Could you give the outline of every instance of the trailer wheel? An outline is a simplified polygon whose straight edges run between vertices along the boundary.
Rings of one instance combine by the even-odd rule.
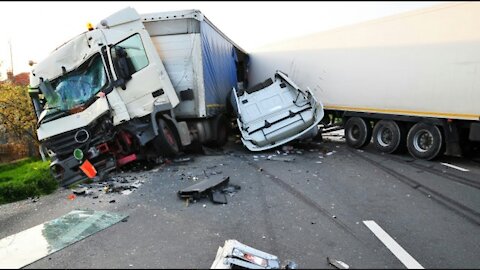
[[[157,151],[163,155],[169,157],[175,156],[179,153],[179,149],[178,142],[174,133],[170,125],[163,119],[159,118],[157,121],[158,127],[158,136],[154,140],[154,145]]]
[[[373,129],[373,141],[375,148],[379,151],[386,153],[393,153],[399,151],[405,143],[406,135],[404,129],[396,122],[392,120],[379,120],[375,125]]]
[[[371,139],[372,133],[372,128],[369,122],[365,121],[363,118],[357,117],[353,117],[348,119],[345,125],[345,135],[347,143],[350,147],[357,148],[361,148],[369,144]]]
[[[438,127],[434,125],[423,123],[417,123],[412,127],[408,133],[407,140],[407,147],[410,154],[414,157],[419,159],[430,160],[436,158],[440,153],[442,149],[443,143],[442,133]]]

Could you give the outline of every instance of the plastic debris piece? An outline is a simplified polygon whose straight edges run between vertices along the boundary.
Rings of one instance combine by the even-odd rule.
[[[74,194],[69,194],[67,198],[72,201],[76,199],[76,195]]]
[[[341,261],[329,258],[328,256],[327,259],[328,263],[332,265],[338,269],[349,269],[349,265]]]
[[[72,191],[74,193],[72,194],[81,195],[86,195],[87,188],[85,187],[77,189],[76,189]]]
[[[215,203],[222,204],[227,204],[227,200],[225,194],[220,191],[216,191],[216,190],[211,192],[211,201]]]
[[[216,254],[215,259],[210,268],[211,269],[280,269],[280,262],[277,256],[264,252],[241,243],[236,240],[227,240],[223,247],[219,247]]]

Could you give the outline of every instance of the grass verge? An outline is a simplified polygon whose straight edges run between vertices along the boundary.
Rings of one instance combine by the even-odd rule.
[[[11,163],[0,165],[0,204],[12,202],[25,199],[29,197],[37,196],[51,193],[57,189],[58,184],[51,175],[49,169],[49,162],[44,162],[40,160],[28,158],[30,159],[24,159]]]

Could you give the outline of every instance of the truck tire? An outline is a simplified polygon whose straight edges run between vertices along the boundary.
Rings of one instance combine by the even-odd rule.
[[[228,137],[228,124],[226,114],[222,113],[218,115],[213,119],[212,127],[213,126],[215,134],[215,138],[210,144],[209,142],[209,146],[217,147],[221,147],[225,145],[227,141]]]
[[[369,144],[371,139],[372,133],[372,128],[369,122],[365,121],[363,118],[357,117],[352,117],[347,120],[345,127],[345,135],[347,144],[351,147],[359,149]]]
[[[390,120],[379,120],[375,125],[373,129],[373,142],[376,149],[381,152],[388,153],[392,153],[397,152],[402,149],[405,144],[406,136],[404,129],[396,121]]]
[[[158,128],[158,136],[154,140],[154,145],[157,151],[164,156],[168,157],[172,157],[177,155],[180,151],[178,141],[172,128],[164,119],[160,118],[157,120]]]
[[[430,160],[436,158],[440,153],[443,147],[443,139],[442,134],[440,130],[437,126],[429,124],[423,123],[417,123],[409,130],[407,138],[407,147],[410,154],[414,157],[419,159]]]

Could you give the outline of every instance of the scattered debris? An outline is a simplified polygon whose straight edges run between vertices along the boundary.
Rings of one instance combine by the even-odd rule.
[[[282,157],[274,156],[270,156],[266,159],[271,160],[278,161],[291,162],[295,160],[295,158]]]
[[[72,201],[75,200],[76,196],[75,194],[69,194],[67,197],[68,199]]]
[[[287,261],[287,263],[284,268],[287,269],[297,269],[298,267],[297,263],[296,263],[293,261]]]
[[[109,203],[115,203],[117,201],[115,200],[110,200]]]
[[[328,256],[327,259],[328,263],[332,265],[338,269],[349,269],[349,265],[341,261],[329,258]]]
[[[128,195],[132,193],[134,191],[130,190],[125,190],[121,191],[121,194],[126,195]]]
[[[188,162],[193,161],[193,158],[189,157],[185,157],[181,158],[177,158],[172,160],[174,164],[175,163],[184,163]]]
[[[233,196],[237,191],[241,189],[241,187],[237,185],[231,184],[228,185],[228,186],[222,189],[222,192],[231,196]]]
[[[280,262],[277,256],[264,252],[241,243],[236,240],[226,240],[224,246],[218,248],[215,259],[210,268],[211,269],[235,269],[239,268],[254,269],[280,269]]]

